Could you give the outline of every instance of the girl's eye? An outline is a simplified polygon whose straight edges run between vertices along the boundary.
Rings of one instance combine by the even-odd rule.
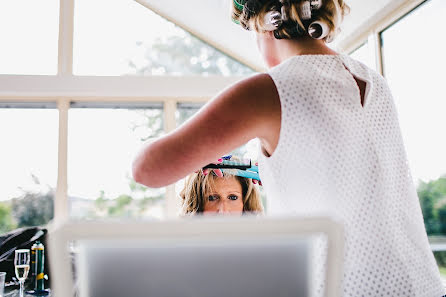
[[[218,196],[213,195],[209,195],[208,197],[208,201],[214,201],[218,199]]]
[[[235,195],[231,195],[227,197],[231,200],[237,200],[238,198],[239,197]]]

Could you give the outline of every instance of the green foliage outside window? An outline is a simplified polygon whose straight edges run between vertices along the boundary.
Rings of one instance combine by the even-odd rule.
[[[435,241],[444,243],[446,234],[446,175],[436,180],[427,183],[421,182],[418,188],[418,194],[423,214],[426,230],[431,242]],[[437,251],[433,254],[444,278],[446,275],[446,251]]]
[[[54,191],[50,189],[46,192],[24,192],[22,196],[0,203],[0,234],[10,231],[16,228],[34,226],[41,226],[46,224],[54,218]]]
[[[93,219],[106,218],[136,218],[143,217],[145,212],[149,210],[151,206],[155,205],[164,199],[164,194],[154,195],[151,193],[149,188],[136,183],[133,179],[129,178],[129,186],[131,191],[131,195],[126,194],[122,194],[117,197],[109,199],[105,197],[104,191],[101,191],[101,195],[94,201],[94,206],[85,218]],[[131,196],[143,197],[137,199]]]
[[[10,203],[8,202],[2,202],[4,203],[0,203],[0,234],[6,233],[7,232],[15,228],[17,226],[16,225],[12,216]]]
[[[446,235],[446,175],[436,180],[427,183],[421,182],[418,188],[418,194],[423,214],[426,230],[429,235]]]

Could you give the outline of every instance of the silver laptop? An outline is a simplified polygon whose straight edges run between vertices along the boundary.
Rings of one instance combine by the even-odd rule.
[[[341,257],[342,253],[342,227],[327,218],[307,219],[219,218],[198,218],[166,222],[112,223],[97,223],[69,224],[50,234],[50,256],[54,288],[57,295],[68,296],[73,294],[73,288],[82,297],[119,297],[123,296],[142,297],[222,297],[234,296],[259,297],[306,297],[311,295],[313,274],[311,257],[314,235],[322,233],[327,235],[329,248],[326,290],[328,296],[340,296],[335,289],[342,271]],[[75,242],[76,250],[76,277],[71,270],[66,268],[68,253],[60,253],[69,242]],[[78,280],[74,286],[72,279]]]

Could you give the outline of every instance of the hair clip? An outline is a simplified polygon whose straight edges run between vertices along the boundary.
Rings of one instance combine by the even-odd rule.
[[[300,18],[303,20],[307,20],[311,19],[312,15],[311,10],[311,5],[310,1],[305,1],[301,3]]]
[[[267,31],[274,31],[276,30],[283,24],[282,15],[279,11],[270,11],[265,15],[264,20],[263,29]]]
[[[310,4],[311,8],[311,10],[317,10],[321,8],[322,4],[322,0],[311,0]]]
[[[243,11],[244,5],[246,2],[246,0],[233,0],[233,2],[235,6],[238,10]]]
[[[308,32],[311,37],[315,39],[322,39],[326,37],[327,37],[330,32],[328,25],[325,22],[321,21],[315,21],[310,24],[308,28]]]

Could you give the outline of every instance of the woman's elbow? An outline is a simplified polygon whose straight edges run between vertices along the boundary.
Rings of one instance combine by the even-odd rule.
[[[139,160],[137,159],[133,162],[132,167],[132,172],[133,178],[137,183],[153,188],[158,188],[163,186],[157,179],[157,174],[154,174],[153,171],[145,167],[143,163]]]
[[[136,159],[132,164],[132,174],[133,178],[137,183],[144,184],[144,174],[143,170],[139,164],[138,163]]]

